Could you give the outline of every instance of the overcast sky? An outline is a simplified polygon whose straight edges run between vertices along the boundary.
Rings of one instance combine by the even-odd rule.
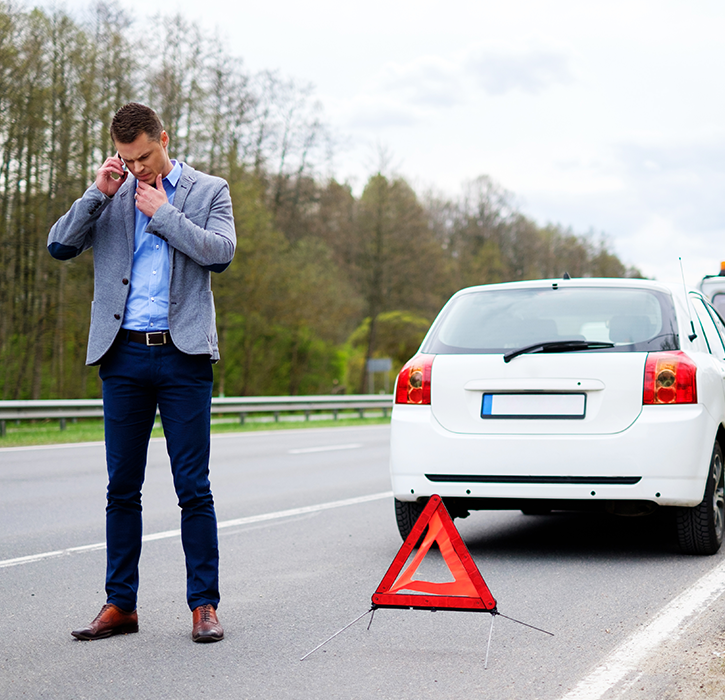
[[[229,51],[241,57],[248,70],[278,69],[283,76],[314,84],[330,125],[350,146],[336,155],[335,171],[339,179],[349,179],[359,189],[376,164],[379,147],[386,148],[397,171],[420,191],[431,188],[456,196],[465,180],[485,173],[515,194],[521,211],[541,224],[558,222],[580,234],[591,230],[609,235],[618,256],[658,279],[678,279],[681,255],[689,284],[717,271],[725,257],[725,4],[720,0],[610,0],[596,3],[585,0],[368,0],[361,2],[322,0],[259,2],[176,0],[124,0],[120,4],[141,22],[150,13],[172,14],[176,12],[226,36]],[[73,11],[89,4],[78,0],[56,3]],[[149,35],[148,50],[162,50]]]

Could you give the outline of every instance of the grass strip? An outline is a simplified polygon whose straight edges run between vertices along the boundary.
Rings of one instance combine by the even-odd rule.
[[[26,421],[7,423],[5,436],[0,437],[0,448],[7,447],[45,445],[86,442],[102,442],[104,438],[103,419],[78,419],[74,421],[68,419],[65,424],[65,428],[61,430],[59,420]],[[239,433],[259,431],[339,427],[386,424],[390,423],[390,417],[384,417],[371,411],[369,416],[360,418],[357,413],[340,414],[337,420],[331,418],[312,416],[310,420],[304,420],[304,416],[280,416],[278,423],[269,417],[247,417],[244,424],[240,424],[238,420],[213,416],[211,430],[212,434],[223,433]],[[163,431],[158,417],[151,437],[163,437]]]

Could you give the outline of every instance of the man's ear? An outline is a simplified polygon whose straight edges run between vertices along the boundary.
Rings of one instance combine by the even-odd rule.
[[[168,133],[164,130],[161,134],[160,141],[163,148],[165,149],[168,147],[169,139]]]

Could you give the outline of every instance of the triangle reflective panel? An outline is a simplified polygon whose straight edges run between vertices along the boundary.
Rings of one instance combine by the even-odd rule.
[[[440,609],[467,611],[496,612],[496,602],[454,524],[440,496],[433,494],[395,558],[372,598],[373,607]],[[419,580],[412,578],[435,541],[454,580],[441,583]],[[421,537],[427,525],[428,531],[416,555],[403,572],[403,568],[415,546]]]

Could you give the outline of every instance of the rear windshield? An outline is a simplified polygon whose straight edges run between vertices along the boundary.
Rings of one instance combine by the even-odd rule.
[[[421,350],[428,353],[501,353],[542,342],[564,340],[578,340],[611,342],[615,346],[596,352],[677,350],[679,345],[673,302],[670,295],[657,291],[638,289],[580,287],[558,288],[548,286],[543,288],[482,290],[463,294],[448,304],[434,325]]]

